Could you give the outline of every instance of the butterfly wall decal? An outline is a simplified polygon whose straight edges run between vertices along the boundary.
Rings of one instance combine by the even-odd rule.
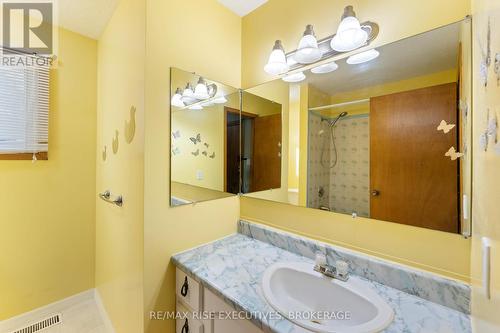
[[[207,151],[203,151],[202,154],[202,155],[207,156],[208,154],[208,152]]]
[[[174,132],[172,132],[172,135],[175,140],[176,139],[180,138],[181,136],[180,131],[178,130]]]
[[[190,153],[194,156],[198,156],[200,152],[200,150],[198,149],[195,151]]]
[[[446,157],[450,157],[451,160],[454,161],[464,156],[464,154],[459,152],[456,152],[455,147],[451,147],[445,154]]]
[[[214,159],[216,155],[215,152],[213,154],[209,156],[211,159]]]
[[[172,149],[172,154],[175,156],[180,154],[180,150],[179,147],[176,147]]]
[[[207,148],[209,148],[209,144],[208,143],[204,143],[204,146]]]
[[[201,143],[201,135],[198,133],[196,137],[190,137],[190,141],[194,144],[196,145],[197,143]]]
[[[446,134],[448,133],[457,125],[453,124],[449,124],[444,120],[442,120],[440,124],[437,128],[438,131],[444,131],[442,132]]]

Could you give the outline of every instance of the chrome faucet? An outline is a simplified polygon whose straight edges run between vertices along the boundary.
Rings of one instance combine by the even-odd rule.
[[[337,279],[344,282],[348,281],[349,277],[349,267],[347,262],[339,260],[336,261],[335,266],[328,265],[326,261],[326,256],[322,253],[317,252],[316,255],[316,263],[314,267],[314,270],[329,278]]]

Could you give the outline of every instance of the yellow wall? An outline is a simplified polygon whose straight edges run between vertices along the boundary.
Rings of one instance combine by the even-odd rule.
[[[318,36],[323,37],[333,33],[340,20],[345,5],[353,4],[361,21],[370,20],[377,22],[381,25],[381,33],[372,46],[377,46],[391,42],[447,24],[461,20],[470,13],[470,4],[468,0],[447,0],[436,2],[417,2],[392,0],[374,1],[367,0],[333,1],[322,0],[302,1],[272,0],[260,7],[255,11],[243,18],[242,85],[247,87],[259,84],[271,78],[264,73],[263,68],[275,39],[282,39],[287,50],[294,49],[306,24],[313,23]],[[248,198],[241,198],[241,216],[247,218],[352,248],[409,265],[467,281],[470,273],[470,242],[457,235],[371,220],[359,219],[354,220],[348,216],[295,207]],[[301,123],[305,123],[307,119],[307,89],[301,87]],[[308,148],[302,144],[307,141],[307,134],[301,131],[301,155]],[[306,193],[305,183],[302,179],[299,184],[300,192]],[[307,169],[307,162],[301,158],[301,170]],[[299,198],[300,203],[305,203],[305,195]],[[425,244],[433,244],[432,248]]]
[[[145,166],[144,287],[144,306],[147,332],[174,332],[174,321],[147,321],[151,309],[166,311],[175,309],[174,281],[175,271],[170,261],[172,254],[226,235],[236,231],[236,223],[239,216],[239,199],[234,197],[175,208],[169,208],[169,156],[170,142],[169,123],[170,119],[169,108],[169,67],[173,66],[197,72],[211,79],[237,87],[241,86],[241,19],[215,0],[205,1],[188,0],[178,1],[148,0],[147,7],[146,91],[145,142]]]
[[[315,239],[341,246],[372,255],[461,280],[468,281],[469,273],[470,243],[457,235],[393,223],[363,218],[353,219],[349,216],[320,210],[294,206],[246,197],[241,197],[241,218],[268,225]]]
[[[34,164],[30,161],[0,161],[0,201],[2,205],[0,213],[0,321],[94,287],[95,241],[95,194],[96,80],[96,58],[97,46],[95,41],[60,28],[59,33],[59,67],[51,72],[49,130],[49,161],[39,161]]]
[[[500,117],[500,88],[497,84],[492,64],[488,71],[489,75],[489,88],[484,88],[479,80],[479,63],[482,58],[482,51],[486,44],[486,36],[488,17],[491,18],[492,43],[491,47],[493,60],[496,52],[500,52],[500,3],[496,0],[474,0],[474,87],[474,108],[473,112],[474,134],[474,151],[473,155],[474,165],[473,189],[472,264],[471,264],[473,284],[472,306],[473,324],[476,333],[491,333],[500,331],[500,318],[499,314],[500,304],[500,203],[500,179],[499,175],[500,167],[500,156],[494,153],[493,144],[486,153],[479,146],[479,134],[483,132],[487,116],[487,109],[490,108],[491,116]],[[492,241],[491,259],[492,267],[492,296],[491,300],[487,300],[481,287],[482,270],[481,265],[481,237],[489,237]]]
[[[95,282],[109,316],[117,333],[134,333],[141,332],[143,328],[143,232],[144,114],[145,0],[122,0],[98,42],[98,95],[96,185],[96,191],[111,190],[114,195],[121,194],[124,198],[124,206],[120,208],[96,199],[96,274]],[[125,142],[125,121],[130,121],[130,109],[134,105],[136,109],[136,131],[134,139],[131,144]],[[116,155],[112,152],[112,139],[117,129],[119,133],[119,149]],[[102,155],[103,148],[107,145],[107,159],[103,162]],[[168,205],[168,197],[164,201]],[[94,192],[91,198],[96,198]]]

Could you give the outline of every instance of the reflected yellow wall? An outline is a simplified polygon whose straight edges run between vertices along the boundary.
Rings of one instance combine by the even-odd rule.
[[[493,70],[493,62],[488,71],[489,86],[485,88],[480,82],[479,65],[486,42],[486,36],[488,16],[491,20],[492,43],[491,48],[493,58],[496,52],[500,52],[500,3],[496,0],[474,0],[474,58],[474,106],[473,113],[474,135],[473,202],[472,273],[473,285],[472,306],[473,326],[476,333],[492,333],[500,331],[500,222],[500,156],[494,152],[492,144],[487,153],[479,147],[479,135],[484,129],[487,117],[487,110],[489,107],[491,116],[495,115],[500,118],[500,88],[496,83],[496,76]],[[489,237],[492,242],[491,259],[492,267],[491,276],[492,288],[490,301],[486,298],[481,287],[482,270],[481,245],[481,237]]]
[[[105,30],[98,42],[98,80],[97,161],[96,165],[97,173],[96,183],[97,191],[111,190],[114,195],[121,194],[124,198],[124,206],[120,208],[96,199],[96,275],[95,282],[107,312],[117,332],[124,333],[133,333],[142,332],[143,326],[143,225],[144,123],[145,4],[144,0],[121,0]],[[136,106],[136,133],[133,141],[129,144],[124,140],[125,121],[130,121],[130,106]],[[112,151],[111,144],[115,131],[119,131],[119,149],[116,155]],[[101,151],[107,145],[107,160],[103,161]]]
[[[217,105],[210,107],[206,107],[202,110],[177,110],[172,113],[172,132],[179,131],[180,137],[176,139],[172,138],[172,149],[178,149],[179,153],[172,156],[172,181],[198,186],[208,189],[219,191],[224,191],[224,165],[225,161],[224,156],[224,121],[225,113],[223,105]],[[192,137],[196,138],[199,133],[202,141],[195,144],[189,139]],[[198,172],[202,173],[202,179],[198,179]],[[215,153],[215,158],[208,157]],[[204,145],[206,143],[210,144],[208,148]],[[204,151],[208,155],[203,155]],[[196,157],[193,153],[197,153]]]
[[[0,161],[0,231],[0,320],[5,319],[89,289],[94,287],[95,243],[95,178],[96,124],[96,62],[97,46],[96,41],[63,29],[59,29],[59,67],[51,72],[49,124],[49,161],[39,161],[34,164],[30,161]]]
[[[435,2],[420,2],[389,0],[374,1],[366,0],[349,1],[345,0],[332,2],[324,0],[301,1],[271,0],[243,18],[242,85],[247,88],[272,79],[262,71],[275,39],[282,39],[287,50],[295,49],[300,35],[307,23],[314,23],[316,32],[319,37],[330,35],[338,24],[345,5],[353,5],[361,21],[370,20],[377,22],[381,25],[381,31],[373,46],[381,45],[433,29],[440,26],[461,20],[470,13],[470,2],[466,0],[446,0]],[[296,207],[291,207],[249,198],[241,198],[241,215],[246,218],[255,219],[265,223],[304,234],[330,242],[340,244],[406,264],[467,281],[470,273],[470,242],[457,235],[372,220],[353,219],[347,216]],[[300,89],[301,100],[300,124],[306,124],[308,103],[307,89]],[[306,182],[302,179],[299,183],[300,192],[299,201],[305,205]],[[301,129],[300,150],[302,155],[306,150],[307,133]],[[300,158],[301,177],[306,177],[307,160]],[[432,250],[423,244],[433,244]]]
[[[456,68],[449,70],[399,81],[368,87],[353,91],[336,94],[331,97],[331,104],[348,102],[356,100],[367,99],[374,97],[423,88],[433,86],[454,82],[456,82],[458,77]],[[331,109],[322,111],[321,114],[328,116],[335,116],[339,113],[345,111],[352,115],[369,113],[369,102],[361,104],[346,106],[339,108]]]
[[[199,73],[211,79],[226,83],[234,87],[241,87],[241,18],[214,0],[206,1],[187,0],[179,1],[147,0],[146,94],[145,139],[145,167],[144,286],[145,327],[147,332],[174,333],[174,321],[148,320],[150,310],[172,311],[175,307],[174,283],[175,271],[170,261],[172,254],[221,237],[236,231],[236,223],[239,216],[239,199],[234,197],[175,208],[169,208],[169,159],[170,139],[169,126],[170,118],[169,107],[170,65]]]
[[[282,153],[281,174],[281,187],[278,189],[257,192],[249,195],[252,196],[257,196],[264,199],[288,202],[289,201],[288,180],[288,170],[290,162],[289,157],[289,139],[287,134],[289,131],[289,84],[281,80],[277,80],[263,85],[254,87],[248,90],[249,93],[256,95],[275,102],[281,104],[282,116],[282,138],[282,145],[281,149]],[[243,110],[246,111],[245,107],[250,109],[256,109],[255,106],[250,108],[248,104],[243,105]],[[276,111],[272,107],[271,111]],[[245,103],[245,97],[242,101]]]

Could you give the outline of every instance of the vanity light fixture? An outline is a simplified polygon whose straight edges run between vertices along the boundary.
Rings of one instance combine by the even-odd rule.
[[[185,105],[183,101],[182,100],[182,89],[178,88],[177,89],[175,93],[172,97],[171,101],[171,105],[177,107],[184,107]]]
[[[276,40],[272,51],[268,61],[264,68],[265,72],[271,75],[278,75],[286,73],[289,69],[284,49],[281,40]]]
[[[380,52],[375,49],[373,49],[353,55],[348,58],[346,62],[351,65],[353,65],[365,63],[373,60],[379,57],[380,53]]]
[[[207,84],[203,78],[204,77],[200,77],[197,84],[193,95],[196,99],[201,100],[207,99],[210,98]]]
[[[351,51],[366,45],[369,35],[369,31],[371,34],[371,27],[367,26],[361,26],[359,21],[357,18],[352,6],[348,6],[344,9],[344,13],[336,34],[331,41],[331,48],[336,51],[341,52],[346,52]]]
[[[302,81],[306,79],[306,77],[304,73],[302,72],[297,72],[299,73],[290,74],[283,77],[282,80],[289,83],[297,83]]]
[[[303,64],[308,64],[316,62],[322,58],[322,52],[319,48],[317,39],[312,25],[306,25],[306,29],[301,39],[297,50],[294,56],[294,58],[298,63]]]
[[[315,74],[323,74],[330,73],[338,69],[339,66],[338,65],[335,61],[333,61],[322,65],[320,65],[311,69],[311,72]]]

